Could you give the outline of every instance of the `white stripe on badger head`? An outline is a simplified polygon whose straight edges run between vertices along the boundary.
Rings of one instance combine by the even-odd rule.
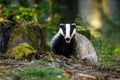
[[[58,33],[64,36],[63,30],[60,28]]]
[[[71,35],[71,39],[76,33],[76,29],[75,27]]]
[[[70,38],[70,24],[66,24],[65,28],[66,26],[66,33],[65,38]]]

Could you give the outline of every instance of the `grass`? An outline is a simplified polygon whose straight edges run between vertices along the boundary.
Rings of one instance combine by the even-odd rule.
[[[102,64],[113,67],[118,67],[119,69],[120,65],[118,62],[119,60],[120,62],[120,47],[118,43],[118,45],[114,45],[110,43],[112,41],[105,39],[95,39],[93,40],[92,41],[92,42],[96,50],[97,54],[99,58],[99,64]]]
[[[64,71],[63,69],[55,68],[43,68],[39,69],[35,68],[36,69],[28,69],[22,72],[20,72],[9,74],[4,75],[3,78],[7,77],[11,77],[15,79],[28,80],[49,80],[47,79],[52,80],[59,80],[57,79],[62,80],[69,80],[69,77],[63,75]]]

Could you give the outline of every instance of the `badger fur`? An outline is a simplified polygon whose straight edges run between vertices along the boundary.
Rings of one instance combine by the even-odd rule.
[[[58,55],[63,55],[68,58],[70,58],[72,56],[76,58],[78,58],[82,60],[85,60],[86,59],[92,62],[97,63],[98,60],[97,57],[95,50],[91,42],[84,36],[76,32],[76,24],[74,23],[72,24],[60,24],[59,30],[58,32],[52,39],[51,45],[52,51],[53,52]]]

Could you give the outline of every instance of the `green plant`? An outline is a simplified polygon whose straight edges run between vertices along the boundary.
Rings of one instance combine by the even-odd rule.
[[[115,67],[119,67],[119,63],[118,65],[117,60],[119,60],[120,56],[119,52],[120,54],[120,46],[116,46],[111,44],[110,42],[111,41],[104,38],[103,39],[99,38],[97,39],[92,39],[92,42],[96,50],[98,57],[100,65],[101,64],[102,64]]]
[[[9,76],[10,77],[18,78],[18,77],[24,80],[25,79],[33,80],[31,79],[33,78],[35,80],[39,80],[37,79],[44,80],[48,80],[46,79],[53,80],[58,80],[58,77],[59,76],[61,76],[61,78],[59,78],[59,80],[67,80],[70,78],[68,77],[63,75],[64,71],[64,70],[57,68],[51,68],[45,67],[47,68],[42,68],[40,69],[36,68],[32,69],[28,69],[22,72],[15,73],[9,74],[4,75],[3,77]]]

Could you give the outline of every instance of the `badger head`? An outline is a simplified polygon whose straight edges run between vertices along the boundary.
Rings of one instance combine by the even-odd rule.
[[[64,38],[66,43],[70,43],[72,38],[73,38],[76,33],[76,24],[75,23],[71,24],[65,24],[61,23],[60,25],[59,32]]]

